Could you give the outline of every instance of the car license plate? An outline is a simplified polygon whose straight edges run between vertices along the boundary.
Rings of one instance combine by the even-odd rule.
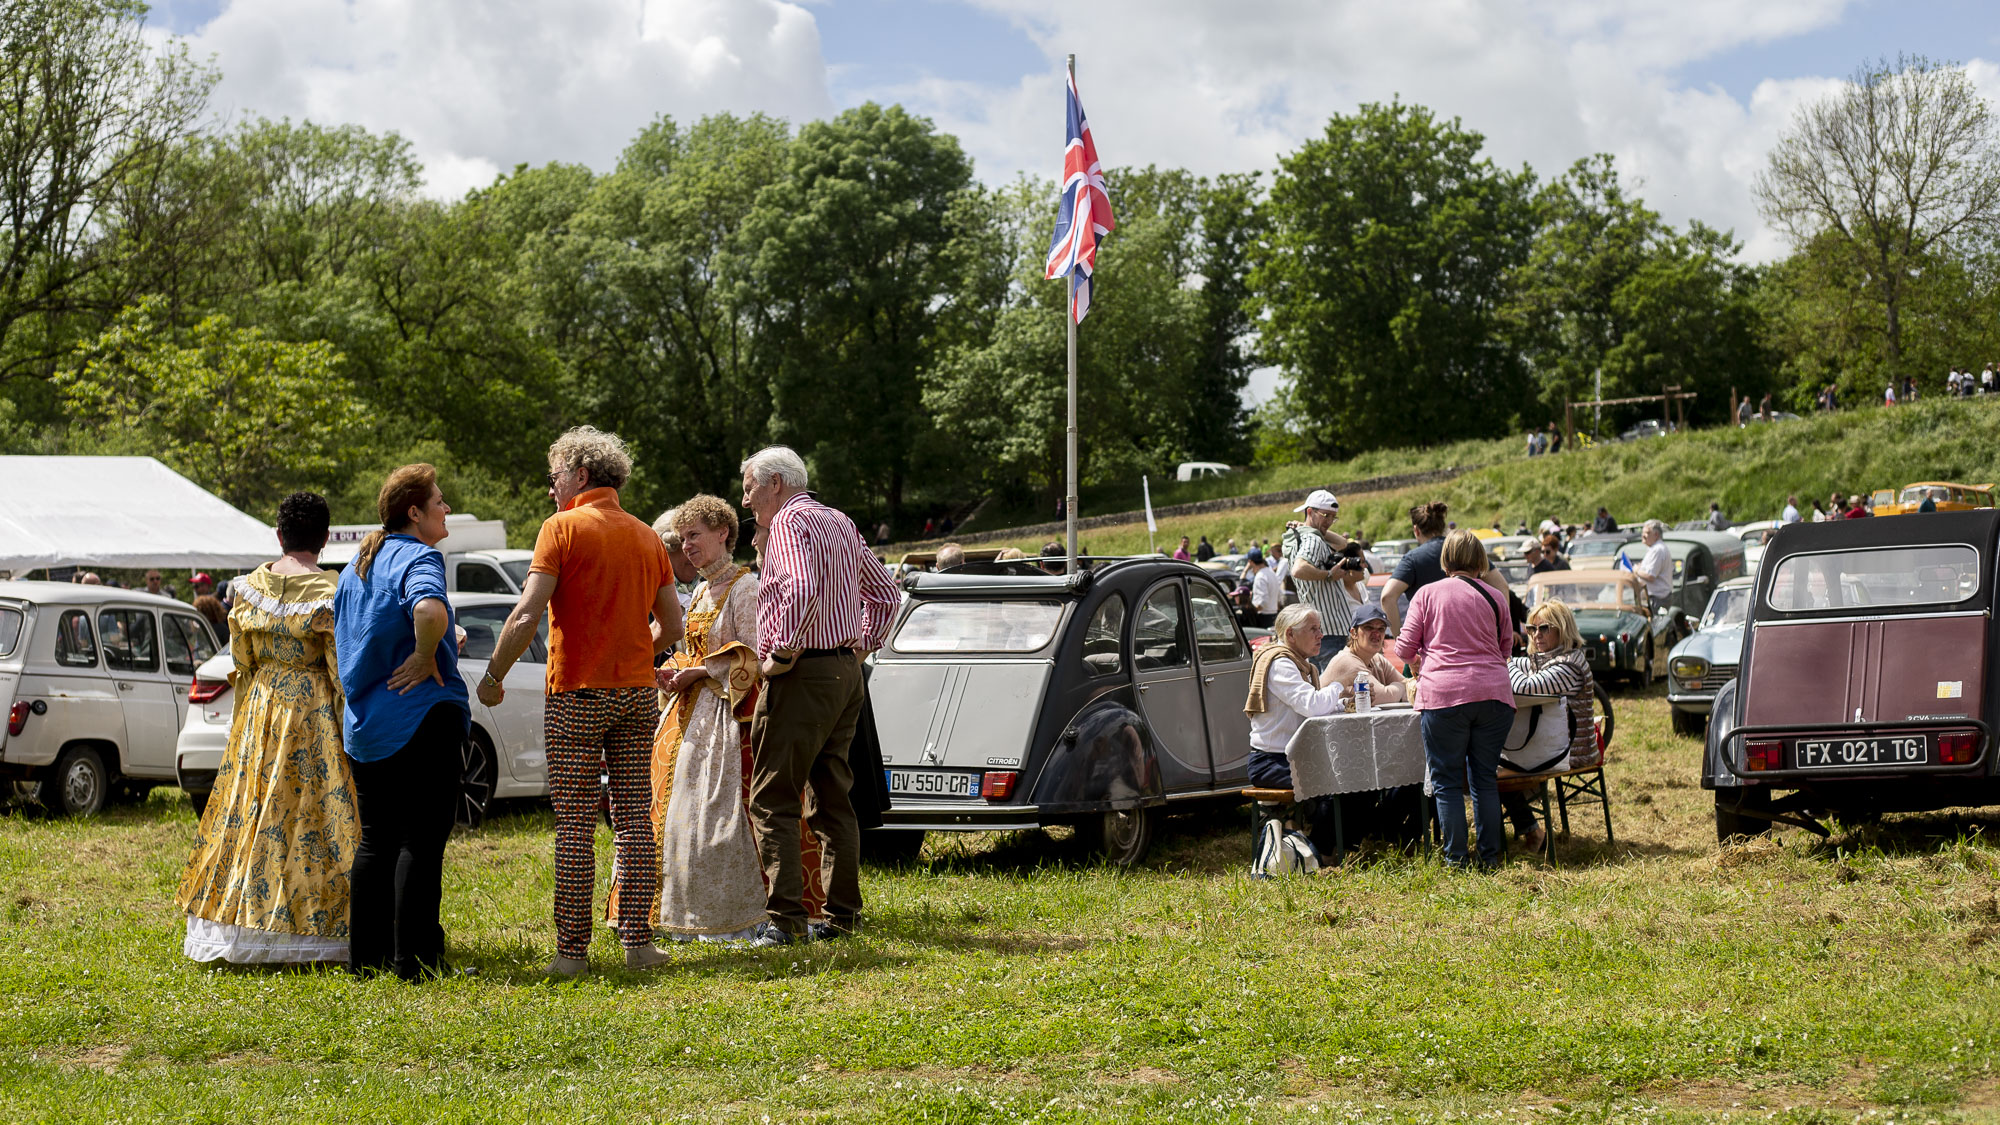
[[[887,771],[890,796],[973,798],[979,796],[981,775],[977,773],[892,769]]]
[[[1923,765],[1929,762],[1929,736],[1921,734],[1814,740],[1797,740],[1794,744],[1794,760],[1797,768],[1806,769]]]

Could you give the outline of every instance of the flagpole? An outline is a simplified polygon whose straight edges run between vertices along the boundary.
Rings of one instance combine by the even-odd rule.
[[[1065,507],[1067,550],[1067,573],[1074,574],[1078,568],[1077,513],[1078,497],[1078,410],[1077,371],[1077,321],[1075,313],[1075,277],[1073,272],[1067,279],[1068,287],[1066,308],[1067,334],[1067,393],[1068,397],[1067,432],[1067,493]],[[1068,54],[1067,59],[1068,82],[1074,86],[1075,54]]]

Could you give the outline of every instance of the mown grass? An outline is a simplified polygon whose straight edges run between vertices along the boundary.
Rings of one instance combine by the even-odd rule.
[[[450,844],[445,908],[453,955],[483,975],[414,987],[323,972],[206,971],[183,961],[172,895],[194,822],[171,789],[87,823],[0,816],[5,958],[0,958],[0,1113],[7,1121],[188,1120],[1004,1121],[1557,1120],[1993,1120],[2000,1117],[1995,1013],[2000,1011],[2000,854],[1996,811],[1894,818],[1819,841],[1799,831],[1718,853],[1691,741],[1670,734],[1659,689],[1623,700],[1611,774],[1617,846],[1586,811],[1555,869],[1518,855],[1496,876],[1450,874],[1428,859],[1376,854],[1333,874],[1257,884],[1245,879],[1249,830],[1243,809],[1182,816],[1144,869],[1122,874],[1086,864],[1056,832],[933,838],[919,866],[867,869],[868,930],[855,940],[765,952],[685,946],[657,976],[601,971],[575,984],[547,984],[550,814],[530,805]],[[616,954],[608,935],[593,952],[606,965]]]
[[[1510,534],[1523,519],[1532,527],[1544,518],[1587,525],[1601,503],[1623,524],[1651,516],[1671,522],[1704,517],[1712,500],[1737,521],[1777,518],[1789,494],[1797,494],[1802,512],[1835,489],[1850,495],[1932,478],[1978,484],[2000,481],[2000,402],[1938,399],[1892,409],[1870,408],[1810,417],[1795,423],[1697,431],[1528,460],[1511,443],[1497,463],[1469,460],[1440,462],[1487,465],[1438,485],[1342,497],[1342,525],[1372,539],[1408,536],[1408,508],[1421,501],[1444,500],[1461,526],[1485,527],[1497,519]],[[1219,549],[1232,536],[1245,549],[1251,540],[1275,540],[1292,514],[1290,506],[1277,505],[1161,520],[1156,547],[1170,551],[1181,535],[1207,535]],[[1149,550],[1144,521],[1080,533],[1080,542],[1096,554],[1124,554]],[[1034,553],[1046,537],[1023,538],[1006,543]],[[1252,495],[1268,488],[1233,486],[1218,495]],[[1306,475],[1299,484],[1273,487],[1307,487],[1316,479]],[[1326,482],[1373,474],[1317,477]]]

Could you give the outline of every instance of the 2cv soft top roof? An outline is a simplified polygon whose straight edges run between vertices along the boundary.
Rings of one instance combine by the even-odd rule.
[[[1758,617],[1821,616],[1825,610],[1775,611],[1768,606],[1769,589],[1784,559],[1798,555],[1845,551],[1948,544],[1965,544],[1978,551],[1983,579],[1972,598],[1955,606],[1963,610],[1983,609],[1988,605],[1997,534],[2000,534],[2000,508],[1833,520],[1818,523],[1798,522],[1785,526],[1769,540],[1757,578],[1759,593]],[[1880,613],[1936,612],[1937,605],[1878,608]]]

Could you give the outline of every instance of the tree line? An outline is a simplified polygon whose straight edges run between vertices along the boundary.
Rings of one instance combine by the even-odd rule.
[[[253,513],[299,486],[326,491],[344,520],[372,519],[374,485],[393,464],[422,459],[441,466],[453,504],[532,529],[542,514],[543,450],[557,430],[586,420],[631,439],[639,466],[627,502],[644,513],[698,490],[730,494],[743,455],[772,440],[799,447],[825,493],[860,518],[906,531],[933,513],[964,515],[981,500],[1053,509],[1064,471],[1064,287],[1040,276],[1056,202],[1048,179],[982,184],[957,140],[898,106],[866,105],[798,127],[762,115],[653,120],[604,172],[572,164],[524,165],[454,202],[429,199],[407,141],[350,125],[253,119],[218,126],[207,119],[214,71],[140,35],[141,6],[122,0],[15,0],[0,13],[0,441],[8,452],[149,453]],[[1147,166],[1107,174],[1119,228],[1101,247],[1095,304],[1080,337],[1082,469],[1086,483],[1128,480],[1182,460],[1283,461],[1498,434],[1562,421],[1564,402],[1683,388],[1699,421],[1722,421],[1732,390],[1807,407],[1828,382],[1856,397],[1904,373],[1936,386],[1947,365],[1982,363],[1996,353],[1991,121],[1959,68],[1908,59],[1862,69],[1841,98],[1800,118],[1757,185],[1762,203],[1797,248],[1778,264],[1746,267],[1729,232],[1664,223],[1608,155],[1586,157],[1550,179],[1495,164],[1476,131],[1399,100],[1338,115],[1268,173],[1207,177]],[[1867,144],[1866,129],[1911,136],[1943,119],[1953,131],[1925,171]],[[1280,369],[1282,390],[1252,415],[1241,394],[1260,365]]]

